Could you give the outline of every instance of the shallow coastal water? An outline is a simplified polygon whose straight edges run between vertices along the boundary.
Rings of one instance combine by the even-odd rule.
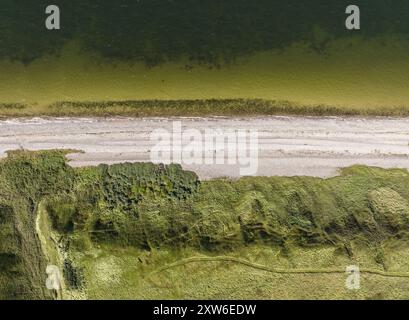
[[[302,104],[320,104],[345,106],[357,108],[386,108],[406,106],[409,100],[409,58],[407,54],[409,47],[409,42],[399,38],[364,40],[356,38],[333,41],[324,54],[311,51],[306,44],[299,43],[280,51],[262,52],[241,58],[219,69],[206,66],[190,66],[184,61],[166,63],[148,69],[143,63],[108,62],[101,58],[83,53],[74,43],[67,46],[59,57],[46,56],[26,65],[16,62],[0,62],[0,102],[15,102],[42,105],[58,101],[84,101],[162,99],[168,100],[187,99],[261,98],[271,100],[285,100]]]

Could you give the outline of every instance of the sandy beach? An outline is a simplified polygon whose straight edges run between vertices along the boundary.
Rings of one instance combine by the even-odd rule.
[[[207,129],[222,130],[257,130],[258,136],[257,172],[253,175],[264,176],[295,176],[302,175],[320,177],[330,177],[336,175],[340,168],[358,164],[388,168],[409,168],[409,119],[390,118],[312,117],[278,117],[230,118],[89,118],[37,118],[9,119],[0,121],[0,154],[4,157],[5,151],[21,148],[31,150],[54,149],[76,149],[84,152],[67,155],[73,167],[126,162],[145,162],[151,160],[150,153],[154,144],[151,140],[152,132],[158,129],[171,131],[174,123],[179,122],[184,130],[195,129],[203,132]],[[203,179],[222,177],[240,177],[239,165],[223,164],[188,164],[181,162],[182,166],[186,169],[195,171]]]

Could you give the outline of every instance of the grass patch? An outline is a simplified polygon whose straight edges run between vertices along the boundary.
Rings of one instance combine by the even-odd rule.
[[[151,117],[190,116],[258,116],[281,115],[318,116],[380,116],[403,117],[409,116],[409,108],[404,106],[386,107],[370,107],[342,106],[297,104],[293,102],[272,100],[254,99],[198,99],[196,100],[136,100],[114,101],[86,101],[80,102],[66,101],[45,105],[34,105],[13,103],[7,104],[0,104],[0,117],[4,118],[11,117],[56,116],[93,116],[97,117],[116,116]]]
[[[46,263],[59,264],[65,279],[64,298],[246,298],[254,296],[262,298],[314,298],[318,297],[343,298],[371,298],[371,292],[378,292],[380,297],[405,297],[407,289],[409,228],[409,173],[405,170],[388,170],[358,166],[344,169],[340,176],[329,179],[305,177],[248,177],[237,180],[221,179],[201,182],[194,173],[182,170],[178,165],[166,166],[140,163],[80,168],[72,168],[67,165],[64,152],[55,151],[37,152],[16,151],[0,162],[0,264],[1,296],[15,298],[45,298],[51,296],[43,289]],[[359,264],[368,283],[364,290],[354,295],[341,289],[344,269],[348,264]],[[288,273],[285,283],[291,288],[285,291],[283,285],[259,291],[261,284],[270,281],[276,284]],[[314,292],[302,283],[316,281]],[[404,278],[397,289],[391,289],[398,277]],[[326,282],[334,283],[334,291],[323,288]],[[122,286],[121,290],[104,290],[110,286]],[[31,273],[30,281],[17,275]],[[193,293],[193,283],[199,284]],[[246,283],[246,289],[240,289],[242,283]],[[19,288],[13,286],[20,281]]]

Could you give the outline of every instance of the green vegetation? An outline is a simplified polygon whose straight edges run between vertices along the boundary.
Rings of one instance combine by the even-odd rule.
[[[0,104],[0,118],[40,116],[88,116],[93,117],[120,116],[147,117],[184,116],[254,116],[287,115],[316,116],[388,116],[405,117],[409,116],[409,108],[403,106],[386,108],[382,107],[363,108],[330,106],[324,105],[302,105],[285,101],[273,101],[258,99],[212,99],[208,100],[141,100],[88,102],[61,102],[41,107],[35,105],[13,104]]]
[[[51,194],[56,190],[69,190],[72,186],[72,179],[69,174],[70,169],[65,166],[65,162],[60,153],[50,153],[45,160],[34,154],[26,154],[23,158],[17,153],[12,152],[7,159],[3,160],[0,165],[0,217],[0,266],[0,298],[4,299],[8,298],[12,299],[51,298],[44,285],[46,277],[45,271],[46,262],[42,255],[41,246],[35,232],[35,220],[38,202],[47,194]]]
[[[409,203],[409,173],[404,170],[387,170],[357,166],[343,170],[340,176],[331,179],[270,177],[244,178],[237,180],[220,179],[200,182],[194,173],[183,171],[179,165],[161,166],[150,164],[124,164],[73,169],[66,164],[63,151],[35,152],[16,151],[0,162],[0,228],[1,298],[52,298],[44,287],[46,264],[59,264],[64,275],[63,298],[242,298],[254,296],[262,298],[389,298],[409,297],[409,253],[408,249]],[[363,289],[354,293],[343,288],[345,266],[358,263],[364,275]],[[334,288],[323,289],[327,283]]]

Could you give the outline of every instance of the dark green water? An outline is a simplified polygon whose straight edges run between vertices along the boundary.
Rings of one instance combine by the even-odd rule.
[[[345,9],[352,1],[346,0],[209,0],[120,0],[115,1],[63,0],[50,1],[46,0],[2,0],[0,7],[0,58],[16,59],[27,63],[47,53],[57,53],[70,40],[77,40],[86,51],[100,54],[113,60],[121,60],[142,61],[149,65],[155,65],[162,62],[187,57],[193,61],[218,65],[245,54],[285,47],[295,42],[305,41],[315,50],[325,53],[326,45],[330,39],[347,36],[351,33],[344,26],[346,16]],[[360,6],[362,17],[362,29],[359,34],[370,37],[386,34],[394,35],[401,34],[408,35],[409,27],[409,3],[405,0],[357,0],[352,3]],[[55,4],[61,8],[62,29],[58,32],[45,30],[44,23],[46,5]],[[326,31],[323,36],[317,29]]]

